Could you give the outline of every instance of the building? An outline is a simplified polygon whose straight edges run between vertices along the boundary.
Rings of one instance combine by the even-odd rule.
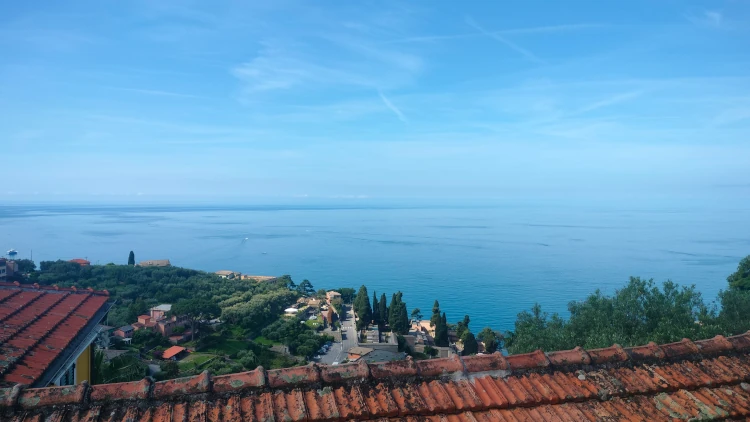
[[[367,355],[373,352],[374,349],[357,346],[351,348],[347,353],[347,359],[352,362],[354,362]]]
[[[337,298],[341,298],[341,294],[339,292],[333,291],[329,291],[327,292],[326,293],[326,299],[329,304],[331,303],[333,299]]]
[[[11,386],[15,384],[23,384],[37,387],[78,384],[85,380],[90,380],[93,362],[93,344],[98,334],[101,322],[105,317],[110,306],[108,293],[82,289],[8,283],[0,283],[0,386]]]
[[[160,259],[158,260],[148,260],[142,261],[138,264],[139,266],[148,267],[167,267],[172,265],[168,259]]]
[[[173,346],[163,351],[162,358],[166,360],[172,360],[176,361],[179,360],[187,354],[187,349],[183,347],[179,346]]]
[[[219,270],[221,271],[217,271],[214,273],[222,278],[228,279],[241,278],[242,273],[232,271],[230,270]]]
[[[415,361],[411,360],[373,364],[358,362],[334,366],[312,365],[272,370],[258,369],[248,372],[214,376],[207,372],[187,378],[157,382],[148,379],[128,383],[96,385],[67,394],[51,389],[0,390],[5,420],[241,420],[250,422],[280,420],[317,422],[339,420],[396,422],[401,421],[650,421],[743,420],[750,418],[750,336],[749,332],[742,335],[695,341],[685,340],[676,343],[623,348],[617,345],[600,349],[576,349],[545,353],[541,351],[509,356],[495,354]]]
[[[4,258],[0,258],[0,282],[5,282],[7,278],[7,263],[8,261]]]
[[[69,260],[69,262],[78,264],[81,266],[90,266],[91,262],[85,259],[75,258],[77,259],[73,259]]]
[[[153,307],[149,310],[151,318],[157,321],[166,318],[167,314],[171,311],[172,304],[162,304],[157,306]]]
[[[134,332],[134,327],[131,325],[125,325],[115,330],[113,333],[114,336],[122,338],[132,338],[132,336]]]

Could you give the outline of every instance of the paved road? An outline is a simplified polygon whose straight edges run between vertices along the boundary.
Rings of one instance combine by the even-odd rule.
[[[342,342],[335,342],[327,354],[322,355],[318,362],[325,364],[333,364],[335,361],[340,363],[347,357],[347,353],[349,349],[357,345],[356,331],[354,325],[354,319],[353,312],[347,305],[347,318],[341,321]]]

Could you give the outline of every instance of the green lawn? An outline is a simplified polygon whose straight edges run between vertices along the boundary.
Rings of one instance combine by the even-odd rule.
[[[197,353],[192,353],[180,361],[178,364],[180,368],[180,371],[189,371],[194,369],[198,369],[201,365],[212,359],[216,358],[216,355],[212,354],[203,353],[195,352]]]
[[[275,345],[281,343],[265,338],[267,337],[260,336],[253,339],[253,343],[254,342],[258,344],[269,346]]]
[[[206,352],[221,355],[231,355],[243,350],[247,350],[248,344],[246,341],[233,339],[223,339],[223,340],[210,348],[206,350]]]
[[[319,325],[323,324],[323,321],[320,315],[316,318],[318,319],[310,320],[306,320],[305,323],[307,326],[313,329],[317,328]]]

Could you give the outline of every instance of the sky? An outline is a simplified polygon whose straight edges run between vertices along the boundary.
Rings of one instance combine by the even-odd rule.
[[[0,141],[4,150],[5,199],[132,198],[335,198],[343,200],[390,198],[502,198],[520,195],[627,195],[638,193],[690,195],[718,191],[750,194],[750,2],[744,0],[686,1],[384,1],[95,1],[0,2]]]

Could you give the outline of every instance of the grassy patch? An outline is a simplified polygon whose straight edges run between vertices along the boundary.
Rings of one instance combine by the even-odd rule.
[[[273,345],[280,344],[281,343],[265,338],[267,337],[260,336],[258,337],[257,337],[253,340],[255,343],[267,346],[271,346]]]
[[[321,316],[318,316],[316,319],[312,320],[306,320],[305,323],[309,328],[315,329],[319,326],[323,324],[323,322]]]
[[[206,350],[209,353],[221,355],[232,355],[242,350],[248,350],[248,344],[246,341],[233,339],[222,339],[222,341],[212,346]]]

